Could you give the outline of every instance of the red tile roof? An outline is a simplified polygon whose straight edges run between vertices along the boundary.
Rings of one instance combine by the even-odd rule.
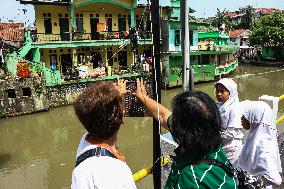
[[[279,9],[273,8],[257,8],[255,9],[259,11],[263,14],[268,14],[280,11]]]
[[[244,29],[240,29],[238,30],[234,30],[230,32],[229,37],[232,38],[236,38],[240,36],[241,35],[247,31]]]
[[[237,13],[235,12],[227,12],[226,11],[225,16],[232,17],[237,16]]]

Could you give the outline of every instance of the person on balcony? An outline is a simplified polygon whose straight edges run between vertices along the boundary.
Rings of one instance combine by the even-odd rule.
[[[100,68],[104,67],[104,64],[101,58],[98,62],[98,67]]]
[[[79,64],[78,70],[79,72],[79,77],[82,79],[84,79],[88,77],[89,71],[88,66],[87,66],[83,63],[84,64]]]

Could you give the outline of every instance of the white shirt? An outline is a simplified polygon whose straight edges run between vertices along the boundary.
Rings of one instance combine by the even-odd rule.
[[[71,189],[137,189],[133,179],[131,170],[126,163],[118,159],[106,156],[102,156],[98,157],[94,156],[87,159],[81,163],[73,170],[72,177],[72,182]],[[77,157],[86,151],[97,146],[92,144],[85,140],[86,133],[82,138],[79,145],[76,157]]]
[[[239,161],[239,166],[243,169],[255,176],[262,176],[268,184],[281,185],[282,179],[279,173],[282,172],[281,163],[278,145],[277,140],[277,131],[274,118],[271,109],[267,103],[260,101],[243,101],[242,104],[244,110],[243,114],[250,124],[250,129],[245,141],[245,142]]]
[[[240,108],[238,94],[237,89],[237,85],[232,79],[224,78],[217,82],[217,84],[222,84],[230,93],[229,99],[224,103],[218,102],[217,103],[221,116],[222,122],[222,128],[223,128],[221,133],[222,139],[222,147],[231,163],[235,165],[237,164],[240,155],[242,150],[242,140],[244,135],[242,132],[241,118],[242,114],[242,108]]]

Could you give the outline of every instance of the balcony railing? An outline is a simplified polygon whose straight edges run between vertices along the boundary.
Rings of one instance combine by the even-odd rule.
[[[239,48],[239,46],[237,45],[215,45],[214,50],[219,51],[237,51]]]
[[[239,46],[235,45],[223,45],[207,44],[199,44],[198,49],[201,50],[217,51],[237,51],[239,48]]]
[[[75,41],[85,41],[100,40],[109,41],[121,39],[129,39],[129,32],[127,31],[115,31],[107,32],[109,31],[104,31],[102,32],[87,33],[85,32],[67,32],[60,34],[54,34],[36,33],[32,33],[31,35],[33,42],[37,43],[54,42]],[[142,39],[151,39],[151,32],[145,31],[147,32],[140,32],[138,33],[140,41]]]

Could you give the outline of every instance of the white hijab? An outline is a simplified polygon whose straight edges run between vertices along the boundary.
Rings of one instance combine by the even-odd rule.
[[[249,121],[250,125],[250,129],[244,144],[243,149],[240,156],[239,162],[239,166],[243,169],[252,174],[256,176],[262,176],[268,181],[277,185],[281,184],[282,180],[279,172],[282,172],[281,165],[278,143],[277,142],[277,131],[275,123],[270,106],[266,103],[261,101],[242,101],[241,104],[243,108],[243,114],[245,118]]]
[[[227,129],[229,120],[230,119],[234,119],[238,122],[233,124],[235,128],[242,128],[239,115],[237,115],[241,113],[235,114],[233,114],[237,116],[236,117],[232,117],[230,118],[230,112],[231,112],[233,107],[231,106],[235,103],[239,103],[238,93],[237,89],[237,85],[232,79],[226,78],[224,78],[220,80],[215,84],[222,84],[230,93],[229,98],[225,103],[217,101],[216,103],[219,109],[221,116],[222,121],[222,125],[224,129]],[[238,111],[240,109],[234,108],[234,111]]]

